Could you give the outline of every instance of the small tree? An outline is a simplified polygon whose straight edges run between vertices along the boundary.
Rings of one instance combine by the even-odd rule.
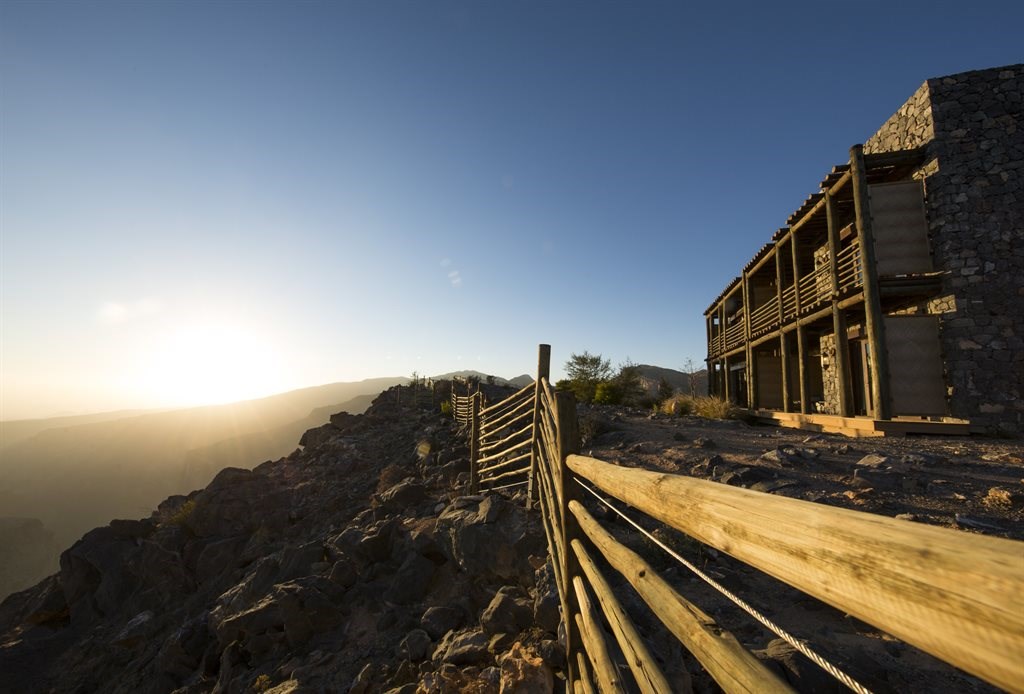
[[[593,355],[585,351],[581,354],[572,353],[565,365],[568,379],[559,383],[565,385],[574,392],[578,400],[585,402],[593,402],[597,387],[599,383],[609,380],[612,374],[610,360],[602,359],[601,355]]]
[[[618,393],[618,400],[622,405],[637,406],[646,395],[646,389],[642,381],[638,365],[634,363],[628,358],[619,366],[619,370],[612,381]]]

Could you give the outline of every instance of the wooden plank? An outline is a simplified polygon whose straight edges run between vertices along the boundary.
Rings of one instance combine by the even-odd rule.
[[[687,534],[999,687],[1019,690],[1024,679],[1024,543],[892,519],[739,488],[698,479],[617,466],[575,454],[567,459],[569,468],[617,498]]]
[[[646,694],[659,694],[671,691],[671,687],[632,621],[614,594],[613,590],[578,539],[571,541],[571,547],[587,579],[595,594],[607,621],[613,632],[632,672],[640,691]]]
[[[590,515],[581,504],[572,501],[570,508],[588,537],[617,571],[621,573],[651,608],[653,612],[697,659],[726,692],[791,692],[794,691],[739,643],[731,633],[724,630],[715,623],[714,619],[677,593],[642,557],[621,544]]]
[[[573,585],[575,596],[580,605],[580,612],[575,615],[577,627],[585,646],[585,650],[593,667],[601,692],[624,692],[623,685],[617,669],[610,655],[604,634],[595,617],[595,611],[582,579],[578,576],[573,576]]]

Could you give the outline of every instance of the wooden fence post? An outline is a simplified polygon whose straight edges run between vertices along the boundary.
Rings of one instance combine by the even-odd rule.
[[[470,494],[477,494],[479,490],[479,468],[478,464],[479,452],[480,420],[480,394],[477,393],[469,397],[471,405],[470,450]]]
[[[556,431],[560,473],[558,482],[561,488],[562,547],[564,552],[562,563],[565,591],[562,620],[564,627],[568,682],[570,688],[576,677],[575,655],[582,643],[576,628],[574,615],[581,610],[573,585],[573,577],[583,575],[571,543],[575,539],[582,539],[582,532],[574,515],[569,510],[570,500],[582,501],[579,487],[572,482],[574,475],[567,465],[567,456],[579,452],[579,436],[575,397],[572,392],[556,392]]]
[[[532,434],[530,469],[528,475],[528,491],[526,505],[529,509],[538,498],[538,489],[537,478],[539,461],[537,451],[540,439],[540,427],[539,422],[542,388],[541,381],[550,377],[550,345],[540,344],[538,348],[538,359],[537,374],[534,386],[535,386],[532,426]]]

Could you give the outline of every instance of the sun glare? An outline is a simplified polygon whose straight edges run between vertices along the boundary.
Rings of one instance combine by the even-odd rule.
[[[254,333],[229,325],[208,324],[189,326],[178,330],[156,354],[147,369],[148,391],[168,405],[200,405],[224,403],[264,396],[275,392],[280,386],[279,373],[274,367],[276,361],[274,351],[269,344]]]

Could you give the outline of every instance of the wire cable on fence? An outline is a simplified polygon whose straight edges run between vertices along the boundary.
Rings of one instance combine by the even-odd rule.
[[[709,585],[731,601],[753,618],[792,646],[833,677],[853,691],[859,694],[872,694],[869,690],[809,647],[805,643],[774,623],[774,622],[727,589],[653,535],[595,491],[575,477],[576,482],[606,507],[615,513]]]

